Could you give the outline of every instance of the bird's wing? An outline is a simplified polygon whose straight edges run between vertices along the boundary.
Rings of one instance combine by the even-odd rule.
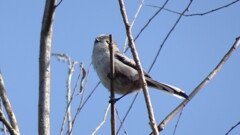
[[[115,55],[115,59],[119,60],[119,61],[128,66],[136,70],[137,72],[137,67],[135,61],[125,56],[119,52],[116,52]],[[145,76],[146,77],[151,78],[145,71],[143,71]]]
[[[116,52],[115,55],[115,60],[116,58],[115,64],[116,64],[115,68],[115,72],[117,77],[123,77],[119,80],[124,80],[126,81],[121,83],[123,84],[130,83],[139,83],[139,77],[136,64],[135,63],[133,60],[125,56],[119,52]],[[145,72],[144,73],[148,86],[155,88],[172,95],[176,96],[180,98],[186,98],[187,100],[188,96],[185,93],[185,92],[180,89],[170,85],[155,81]],[[140,88],[140,83],[139,86],[138,88]],[[131,81],[135,80],[134,81],[134,82]]]

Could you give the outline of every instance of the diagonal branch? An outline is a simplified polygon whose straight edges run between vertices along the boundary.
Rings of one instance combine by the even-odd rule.
[[[158,11],[157,9],[157,11],[148,21],[140,31],[135,38],[134,41],[136,41],[144,30],[146,29],[144,28],[148,28],[147,27],[156,16],[162,11],[169,1],[170,0],[166,0],[162,7],[161,8],[160,7]]]
[[[225,135],[227,135],[235,128],[239,125],[240,125],[240,121],[232,127],[231,128]]]
[[[3,122],[10,132],[14,132],[14,134],[12,135],[20,135],[18,126],[16,118],[11,106],[9,99],[8,99],[4,85],[3,77],[2,76],[1,71],[0,74],[0,98],[1,98],[6,111],[8,116],[8,118],[10,122],[10,124],[6,124],[8,123],[4,121],[4,117],[5,118],[1,110],[1,121]],[[9,125],[11,126],[8,126]],[[15,131],[12,131],[13,130]]]
[[[160,46],[154,59],[148,71],[149,73],[153,67],[153,66],[155,63],[161,51],[163,46],[173,31],[181,19],[183,15],[186,11],[188,11],[189,8],[192,3],[192,0],[190,0],[187,6],[178,18],[174,25],[168,33],[167,35]]]
[[[12,127],[5,117],[1,109],[0,111],[0,122],[1,120],[4,125],[5,127],[6,125],[6,127],[10,133],[12,135],[19,135],[18,131],[17,133],[16,130],[12,128]]]
[[[138,55],[136,51],[135,45],[129,23],[126,12],[123,0],[119,0],[120,9],[125,26],[126,29],[126,33],[128,38],[129,46],[131,49],[132,54],[134,58],[134,60],[136,64],[138,71],[144,95],[147,108],[150,122],[149,123],[155,135],[156,135],[160,134],[158,133],[156,124],[153,109],[151,103],[150,97],[147,86],[143,71],[139,59]]]
[[[158,130],[160,131],[163,130],[164,126],[181,110],[197,93],[211,80],[222,67],[224,64],[228,59],[233,52],[240,44],[240,37],[237,37],[235,42],[228,52],[225,55],[221,60],[219,63],[207,77],[197,86],[189,96],[189,98],[185,100],[179,105],[166,117],[165,118],[158,126]]]
[[[192,16],[201,16],[209,14],[222,9],[227,8],[227,7],[232,5],[235,4],[235,3],[240,1],[240,0],[236,0],[234,1],[222,6],[208,11],[200,13],[187,14],[183,14],[179,12],[169,9],[153,5],[148,5],[146,6],[157,8],[162,8],[167,11],[173,13],[185,16],[187,17]]]

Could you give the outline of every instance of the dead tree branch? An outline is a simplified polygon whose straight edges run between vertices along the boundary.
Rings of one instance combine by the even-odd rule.
[[[77,111],[74,116],[72,122],[72,130],[71,128],[70,133],[72,133],[73,128],[78,115],[79,115],[80,112],[85,103],[87,102],[91,95],[94,91],[94,90],[90,93],[86,100],[83,102],[83,100],[85,93],[85,89],[88,79],[89,72],[90,70],[91,64],[89,65],[87,73],[86,72],[83,66],[83,64],[81,64],[80,67],[81,72],[82,76],[81,80],[80,81],[80,94],[82,90],[82,94],[79,105],[77,109]],[[98,86],[97,84],[96,88]],[[86,81],[85,79],[86,77]]]
[[[0,96],[2,100],[3,104],[8,116],[8,118],[10,122],[10,125],[7,121],[4,116],[2,111],[0,112],[0,116],[1,118],[0,119],[8,129],[11,134],[14,135],[20,135],[20,134],[16,118],[12,108],[9,100],[7,96],[4,84],[3,78],[1,72],[0,73]]]
[[[91,135],[95,135],[96,133],[102,126],[105,122],[106,120],[108,111],[111,105],[110,103],[109,103],[105,111],[103,120],[102,121],[97,127],[98,128],[95,128],[93,132],[92,131]]]
[[[165,118],[158,126],[158,130],[160,131],[163,130],[163,129],[168,122],[184,107],[185,107],[188,102],[203,88],[216,74],[222,67],[224,64],[228,59],[233,52],[240,44],[240,37],[237,37],[235,42],[228,52],[227,52],[218,64],[206,78],[195,88],[189,96],[189,98],[185,100],[180,104],[166,117]]]
[[[18,131],[18,134],[20,134],[16,118],[11,106],[10,102],[8,98],[5,90],[3,78],[1,72],[0,75],[0,96],[1,98],[6,111],[12,127],[13,127],[14,131],[15,129],[17,133]]]
[[[19,135],[19,133],[14,130],[16,129],[13,129],[11,125],[5,117],[1,109],[0,112],[0,122],[1,120],[4,125],[5,127],[6,125],[6,127],[10,133],[12,135]]]
[[[66,110],[67,112],[66,116],[67,114],[68,126],[68,131],[67,131],[69,135],[70,135],[70,132],[72,128],[71,110],[71,109],[70,105],[72,100],[73,94],[74,94],[76,89],[74,91],[71,97],[71,83],[72,77],[74,70],[74,66],[79,62],[75,61],[72,61],[70,57],[66,54],[62,54],[54,53],[52,55],[57,57],[58,60],[63,60],[61,61],[67,62],[68,66],[68,75],[66,83],[67,91],[66,96],[67,106]],[[63,126],[65,122],[65,118],[63,124]]]
[[[42,20],[42,24],[40,42],[39,63],[39,91],[38,112],[38,134],[41,135],[50,135],[50,61],[51,51],[52,31],[52,27],[54,15],[56,1],[54,0],[46,0],[43,18]]]
[[[201,16],[209,14],[214,12],[228,7],[234,4],[239,1],[240,1],[240,0],[236,0],[232,2],[217,8],[204,12],[200,13],[187,14],[183,14],[179,12],[169,9],[162,7],[152,5],[148,5],[146,6],[157,8],[162,8],[167,11],[173,13],[188,17],[191,16]]]
[[[132,54],[137,67],[140,79],[140,80],[142,87],[144,95],[147,108],[150,122],[149,123],[153,131],[154,135],[158,135],[160,133],[158,133],[156,124],[153,109],[151,103],[150,97],[147,86],[143,71],[139,59],[138,55],[136,51],[135,45],[132,34],[130,27],[130,25],[127,16],[126,11],[123,0],[119,0],[120,10],[125,26],[126,30],[126,33],[128,38],[129,46],[131,49]]]

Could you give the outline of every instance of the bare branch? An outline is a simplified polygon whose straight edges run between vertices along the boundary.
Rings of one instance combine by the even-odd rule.
[[[2,123],[2,127],[3,126],[1,130],[2,130],[4,135],[7,135],[7,131],[6,127],[4,123]],[[2,104],[2,100],[0,100],[0,110],[3,110]],[[0,70],[0,72],[1,72],[1,71]]]
[[[176,123],[174,129],[173,135],[175,135],[177,128],[178,125],[181,117],[182,116],[183,108],[180,113]]]
[[[140,11],[144,3],[144,0],[142,0],[139,6],[137,11],[134,16],[134,18],[131,24],[130,28],[131,30],[133,26]],[[126,37],[123,49],[122,53],[123,51],[123,53],[126,52],[127,45],[128,41],[127,37]]]
[[[118,127],[117,134],[118,134],[121,128],[129,113],[133,106],[133,105],[135,102],[138,96],[139,92],[137,92],[134,97],[129,107],[128,108],[128,109],[125,115],[124,114],[124,118],[123,118],[121,123],[120,124],[119,129]]]
[[[124,129],[123,121],[120,117],[117,109],[115,109],[116,111],[116,113],[121,125],[120,125],[119,129],[122,127],[124,131],[125,134],[127,135],[127,132],[125,128]],[[118,129],[117,133],[117,135],[119,131]]]
[[[158,133],[156,124],[153,109],[151,103],[150,96],[148,92],[148,90],[146,82],[144,75],[138,55],[135,48],[135,44],[133,39],[132,34],[126,12],[123,0],[119,0],[120,10],[125,25],[127,37],[128,37],[129,46],[131,49],[132,54],[137,67],[140,79],[140,80],[142,87],[144,95],[147,108],[150,122],[149,123],[154,133],[154,135],[158,135],[160,133]]]
[[[55,8],[56,8],[64,1],[62,0],[61,0],[57,3],[59,4],[56,4]]]
[[[108,104],[108,105],[105,112],[103,120],[91,134],[91,135],[95,135],[95,134],[101,127],[105,122],[107,117],[107,114],[109,110],[111,104]]]
[[[14,130],[16,129],[12,128],[12,127],[5,117],[1,109],[0,111],[0,121],[2,121],[2,122],[6,127],[10,133],[12,135],[21,135],[16,131]]]
[[[164,8],[163,9],[169,12],[170,12],[184,16],[188,17],[191,16],[201,16],[209,14],[214,12],[225,8],[234,4],[239,1],[240,1],[240,0],[236,0],[232,2],[225,5],[211,10],[201,13],[187,14],[183,14],[181,13],[170,9]],[[146,5],[148,6],[156,8],[163,8],[161,7],[160,7],[152,5]]]
[[[0,96],[2,100],[4,106],[8,116],[8,118],[11,124],[12,130],[13,128],[16,132],[16,134],[20,134],[16,118],[12,108],[9,100],[7,96],[4,84],[3,78],[1,72],[0,73]]]
[[[68,133],[69,135],[72,128],[71,112],[70,109],[71,111],[70,102],[72,101],[71,90],[71,83],[72,77],[74,70],[74,66],[79,62],[75,61],[72,61],[70,57],[66,54],[64,54],[52,53],[52,55],[56,57],[59,60],[63,60],[61,61],[67,62],[68,66],[68,77],[66,83],[67,91],[66,96],[67,106],[66,111],[67,109],[67,113],[66,116],[67,114],[68,124]],[[64,120],[63,124],[63,126],[65,122]],[[74,90],[73,95],[75,92]]]
[[[110,60],[110,96],[111,112],[111,135],[116,135],[116,127],[115,112],[115,102],[113,101],[115,97],[114,86],[115,71],[114,64],[114,56],[113,45],[112,40],[112,36],[110,33],[109,37],[109,41],[110,39],[109,44]]]
[[[187,11],[188,11],[189,8],[192,3],[192,0],[190,0],[187,6],[182,13],[178,18],[174,25],[168,33],[167,35],[161,44],[153,61],[149,69],[149,73],[150,72],[158,57],[162,49],[162,48],[169,37],[179,22],[182,17],[183,14]]]
[[[46,0],[43,18],[42,20],[42,24],[40,42],[39,63],[39,90],[38,119],[38,134],[41,135],[50,135],[50,59],[51,51],[52,31],[52,26],[54,15],[55,4],[56,0]]]
[[[135,41],[138,39],[141,34],[147,27],[156,16],[162,11],[167,4],[169,0],[166,0],[162,7],[162,8],[159,9],[148,21],[140,31],[137,35],[134,40]]]
[[[240,37],[238,37],[233,45],[230,49],[221,60],[218,64],[208,76],[195,88],[189,96],[189,98],[185,100],[180,104],[166,117],[165,118],[158,126],[158,130],[160,131],[163,130],[163,129],[168,122],[180,111],[201,89],[211,80],[222,67],[224,64],[228,59],[233,52],[240,44]]]
[[[240,125],[240,121],[232,127],[231,128],[225,135],[227,135],[235,128],[239,125]]]
[[[148,71],[148,73],[150,72],[160,52],[164,44],[172,32],[175,28],[176,26],[179,22],[182,16],[180,15],[178,19],[177,20],[174,25],[168,33],[162,44],[160,46],[160,48],[159,48],[154,60],[151,65]],[[138,93],[137,93],[134,98],[132,102],[132,103],[128,109],[128,110],[125,115],[123,121],[124,122],[127,116],[130,111],[132,106],[136,99],[138,95]],[[164,9],[165,4],[166,5],[168,1],[167,0],[164,4],[164,6],[162,7],[163,8],[157,11],[154,15],[149,21],[153,19],[161,10]],[[182,14],[186,12],[191,4],[192,1],[190,1],[190,2],[187,7],[187,9],[186,7]],[[120,127],[119,127],[117,132],[121,131],[120,130],[121,124]],[[134,39],[136,40],[138,36]],[[144,25],[146,26],[149,24]],[[146,28],[141,29],[143,30]],[[141,34],[141,33],[142,32],[138,33]]]
[[[81,72],[79,74],[74,88],[72,94],[71,93],[71,81],[72,75],[74,71],[74,65],[75,65],[79,62],[75,61],[71,61],[71,58],[66,54],[52,53],[52,55],[56,57],[59,60],[61,60],[68,63],[68,71],[67,88],[67,96],[66,94],[67,100],[67,105],[66,110],[62,124],[60,132],[60,135],[62,134],[64,127],[66,119],[67,117],[68,119],[68,134],[71,134],[72,128],[73,127],[71,118],[70,107],[73,97],[73,96],[75,93],[79,79],[80,79]],[[82,63],[80,63],[80,69],[81,69],[80,71],[82,71],[81,66],[82,68]],[[85,76],[85,74],[83,75],[82,73],[82,76]]]
[[[77,112],[76,112],[72,121],[72,125],[74,128],[74,125],[78,115],[79,115],[80,112],[85,103],[86,103],[91,96],[92,94],[100,83],[98,83],[94,89],[92,91],[84,102],[83,103],[83,99],[85,94],[85,89],[87,82],[90,69],[91,65],[91,63],[88,68],[87,75],[86,75],[85,74],[85,70],[82,65],[81,67],[80,65],[80,68],[82,72],[81,84],[82,85],[83,85],[82,87],[82,95],[80,101],[78,109],[77,107]],[[84,81],[84,78],[82,77],[85,77],[86,76],[86,77],[87,78],[85,82]],[[71,134],[73,129],[73,127],[70,132]],[[84,84],[83,84],[82,83],[84,82]],[[80,90],[81,92],[81,89]]]
[[[184,15],[187,16],[201,16],[214,12],[222,9],[234,4],[235,3],[239,1],[240,0],[236,0],[226,5],[219,7],[215,9],[213,9],[209,11],[201,13],[190,14]]]

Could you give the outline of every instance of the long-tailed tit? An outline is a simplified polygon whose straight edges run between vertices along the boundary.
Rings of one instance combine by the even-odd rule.
[[[114,89],[115,93],[122,94],[124,95],[130,93],[137,91],[141,89],[141,86],[138,72],[134,61],[126,56],[120,53],[116,43],[113,41],[114,61],[115,74],[114,83]],[[92,55],[92,61],[94,68],[96,71],[103,85],[109,90],[110,90],[110,79],[109,75],[110,73],[110,62],[109,41],[109,36],[107,35],[99,35],[95,40]],[[162,91],[180,98],[188,98],[188,97],[185,93],[185,92],[180,89],[170,85],[153,80],[146,72],[144,72],[145,78],[148,86]]]

